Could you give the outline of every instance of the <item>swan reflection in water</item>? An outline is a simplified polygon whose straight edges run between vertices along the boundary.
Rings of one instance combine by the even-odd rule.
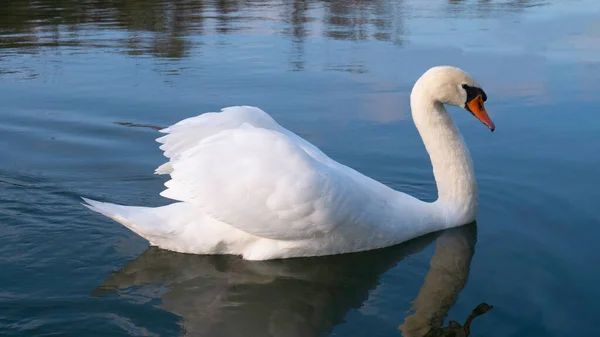
[[[378,286],[380,276],[408,256],[418,253],[435,240],[436,248],[423,284],[413,304],[413,311],[399,327],[404,337],[422,337],[432,328],[441,327],[445,317],[467,281],[476,238],[476,224],[471,224],[422,237],[397,246],[375,251],[322,257],[264,261],[248,261],[232,256],[207,256],[173,253],[152,247],[117,273],[109,277],[95,292],[101,293],[134,287],[146,295],[160,297],[160,307],[181,317],[181,324],[186,336],[320,336],[332,331],[335,325],[341,323],[349,310],[359,308],[369,298],[369,292]]]

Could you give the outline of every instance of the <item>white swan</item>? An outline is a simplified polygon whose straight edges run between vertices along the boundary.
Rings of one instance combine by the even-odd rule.
[[[179,202],[156,208],[117,205],[85,199],[89,208],[119,222],[149,241],[151,245],[178,252],[201,254],[234,254],[250,260],[259,260],[336,254],[374,249],[397,244],[427,233],[472,222],[476,217],[478,199],[476,182],[470,155],[459,132],[443,104],[463,107],[494,131],[494,126],[483,106],[486,96],[476,81],[465,72],[455,67],[442,66],[429,69],[415,84],[410,97],[414,121],[431,159],[438,190],[438,201],[428,203],[394,190],[331,159],[313,145],[278,124],[261,109],[250,107],[229,107],[218,113],[207,113],[181,121],[161,131],[167,135],[157,139],[170,161],[156,169],[156,174],[171,174],[161,195]]]

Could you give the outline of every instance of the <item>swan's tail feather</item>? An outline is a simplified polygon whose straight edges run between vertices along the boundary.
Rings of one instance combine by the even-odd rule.
[[[163,212],[158,211],[162,209],[166,210],[169,206],[158,207],[156,208],[118,205],[110,203],[96,201],[81,197],[86,202],[81,204],[91,210],[104,215],[120,223],[142,237],[150,241],[150,245],[156,245],[172,236],[175,230],[169,226],[167,221],[160,216]]]

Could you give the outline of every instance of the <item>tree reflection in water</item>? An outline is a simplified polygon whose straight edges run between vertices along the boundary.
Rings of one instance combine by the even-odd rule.
[[[40,0],[11,0],[0,3],[0,49],[16,49],[20,52],[35,52],[47,47],[76,47],[116,49],[131,55],[147,55],[155,57],[179,59],[189,56],[192,49],[200,45],[191,38],[211,34],[226,34],[236,31],[243,31],[250,27],[275,27],[275,31],[292,37],[291,63],[295,69],[302,69],[302,55],[306,37],[312,34],[321,35],[329,39],[358,41],[371,39],[402,44],[406,37],[404,22],[430,4],[403,0],[342,0],[308,1],[296,0],[287,2],[271,1],[219,0],[205,1],[197,0]],[[535,0],[491,1],[478,1],[475,6],[459,1],[449,1],[440,15],[490,16],[500,11],[519,11],[531,6],[540,5],[543,1]],[[315,30],[311,28],[315,22],[319,22],[322,29]]]

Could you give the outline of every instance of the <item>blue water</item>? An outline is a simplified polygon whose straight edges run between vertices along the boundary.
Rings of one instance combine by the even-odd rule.
[[[471,336],[596,336],[600,296],[598,187],[600,183],[600,117],[600,2],[593,0],[565,1],[422,1],[412,0],[332,1],[59,0],[13,0],[0,3],[0,333],[4,336],[392,336],[421,337],[429,330],[455,320],[462,324],[475,306],[485,301],[495,308],[473,322]],[[284,126],[313,142],[333,158],[393,187],[428,201],[437,198],[430,163],[410,116],[408,98],[413,82],[429,67],[441,64],[458,65],[476,77],[488,94],[487,109],[498,128],[492,133],[461,109],[450,109],[473,155],[480,192],[480,207],[476,224],[434,234],[385,250],[331,257],[248,263],[235,257],[182,255],[148,247],[148,243],[122,226],[81,207],[79,196],[125,204],[156,206],[169,203],[158,195],[165,179],[151,174],[164,160],[155,140],[156,129],[197,114],[239,104],[260,106]]]

